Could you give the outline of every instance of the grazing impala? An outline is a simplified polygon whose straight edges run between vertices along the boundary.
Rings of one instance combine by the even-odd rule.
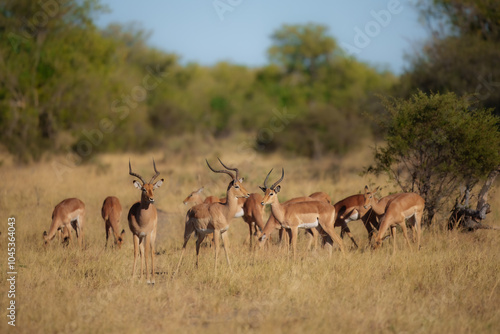
[[[276,219],[271,213],[264,228],[262,229],[259,246],[261,247],[265,245],[269,235],[271,234],[274,229],[279,229],[279,242],[282,242],[282,237],[283,231],[286,231],[286,229],[282,228],[280,224]],[[331,203],[330,197],[326,193],[322,192],[316,192],[308,196],[293,198],[281,204],[285,205],[291,203],[303,202],[310,201],[320,201],[328,203]],[[308,232],[312,235],[312,239],[309,243],[307,248],[309,249],[314,241],[314,248],[318,247],[317,246],[317,239],[319,234],[316,228],[313,228],[305,230]],[[262,207],[262,203],[260,206]]]
[[[334,205],[336,209],[337,217],[336,216],[335,226],[341,226],[341,238],[346,232],[354,244],[357,249],[358,246],[347,225],[347,223],[361,219],[368,233],[369,242],[378,229],[380,220],[382,215],[378,215],[372,208],[364,208],[365,200],[365,194],[357,194],[348,197],[338,202]],[[389,201],[400,194],[392,194],[394,195],[389,195],[379,200],[381,206],[386,205],[388,201]]]
[[[342,252],[344,253],[343,243],[340,237],[336,234],[334,230],[335,208],[331,205],[327,203],[318,201],[313,201],[284,204],[279,203],[277,194],[280,190],[279,183],[284,179],[284,170],[282,169],[282,177],[270,187],[267,186],[267,180],[272,170],[269,172],[264,181],[264,187],[260,187],[265,193],[262,203],[262,205],[270,204],[272,213],[276,220],[280,223],[282,227],[286,228],[289,234],[294,258],[296,254],[296,247],[298,228],[308,228],[308,229],[320,227],[338,244]]]
[[[214,170],[206,160],[206,162],[211,171],[215,173],[224,173],[230,176],[231,180],[228,185],[225,203],[204,203],[194,206],[187,212],[185,226],[184,240],[182,252],[176,270],[173,275],[179,270],[186,247],[192,233],[196,232],[198,238],[196,242],[196,267],[198,267],[200,246],[207,234],[214,233],[215,263],[214,269],[216,273],[220,239],[222,239],[222,243],[229,268],[231,268],[228,253],[228,242],[227,235],[223,232],[226,232],[232,219],[238,210],[238,198],[243,197],[248,198],[249,194],[244,188],[242,184],[243,180],[238,177],[238,169],[225,166],[219,158],[219,161],[225,169],[221,170]],[[235,171],[234,175],[231,171]]]
[[[141,198],[140,202],[136,202],[130,209],[128,213],[128,219],[129,227],[133,235],[134,249],[134,259],[132,277],[135,277],[135,272],[137,257],[140,252],[141,266],[140,279],[142,279],[143,269],[143,263],[145,262],[146,275],[147,283],[155,284],[155,272],[154,268],[155,254],[155,244],[157,225],[157,210],[154,204],[154,190],[161,186],[164,180],[162,179],[153,184],[153,183],[160,173],[157,171],[155,163],[153,158],[153,165],[155,173],[148,184],[146,183],[140,175],[132,172],[130,161],[129,162],[129,174],[139,179],[143,183],[133,180],[134,186],[141,190]],[[151,253],[151,280],[148,269],[148,261],[149,253]]]
[[[379,230],[373,248],[376,249],[381,245],[383,237],[389,227],[391,228],[391,233],[393,237],[393,253],[396,253],[396,226],[400,225],[403,231],[403,234],[411,250],[411,245],[407,233],[405,219],[410,219],[414,220],[414,225],[416,230],[417,240],[417,249],[420,249],[421,223],[425,202],[422,197],[415,193],[401,193],[394,196],[390,200],[385,202],[374,198],[374,194],[378,191],[378,187],[371,193],[366,186],[364,197],[365,197],[364,208],[371,208],[379,215],[383,215],[380,224]]]
[[[120,226],[120,221],[122,213],[122,207],[118,198],[113,196],[109,196],[104,200],[101,211],[102,217],[105,222],[106,240],[105,249],[107,246],[109,235],[112,231],[114,238],[114,244],[120,249],[124,239],[125,232],[124,228],[119,235],[118,233]]]
[[[81,248],[84,248],[84,231],[83,231],[85,215],[85,204],[80,200],[76,198],[68,198],[59,203],[54,209],[52,215],[52,222],[48,233],[44,230],[43,235],[45,246],[55,237],[56,233],[62,232],[64,238],[71,240],[71,229],[75,230],[78,243]]]

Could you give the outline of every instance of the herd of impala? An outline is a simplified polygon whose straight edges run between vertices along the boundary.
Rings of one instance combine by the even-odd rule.
[[[341,236],[346,232],[354,245],[358,246],[347,225],[349,221],[361,220],[367,230],[370,242],[374,234],[376,239],[371,243],[374,249],[379,248],[389,227],[393,240],[393,252],[396,253],[396,228],[399,224],[410,249],[411,245],[407,232],[406,219],[411,219],[414,241],[420,249],[421,221],[425,202],[421,197],[414,193],[396,193],[377,200],[374,196],[379,188],[371,191],[365,186],[364,193],[350,196],[334,204],[326,193],[317,192],[305,197],[299,197],[280,203],[278,197],[285,174],[284,169],[281,170],[281,177],[271,185],[267,183],[272,170],[267,174],[261,187],[263,194],[249,193],[244,187],[237,168],[228,167],[219,159],[223,169],[216,170],[206,161],[211,172],[225,174],[230,177],[225,198],[211,196],[206,198],[202,197],[203,187],[191,193],[182,203],[193,205],[187,212],[185,222],[184,241],[179,261],[173,275],[179,270],[188,241],[193,233],[196,237],[196,266],[198,266],[198,257],[201,244],[208,235],[213,235],[212,239],[215,252],[215,272],[221,241],[229,268],[231,268],[228,252],[228,238],[227,231],[233,218],[240,217],[248,224],[251,249],[253,239],[257,237],[260,248],[264,245],[272,231],[279,229],[281,238],[283,231],[287,231],[294,258],[296,253],[298,229],[305,229],[311,237],[309,245],[313,242],[316,248],[318,237],[322,237],[323,242],[332,245],[335,241],[343,254],[344,248],[341,237],[334,232],[334,227],[341,227]],[[141,191],[141,199],[130,207],[127,218],[130,230],[133,234],[134,254],[132,277],[135,276],[137,258],[140,254],[141,266],[140,277],[142,278],[145,263],[146,281],[154,285],[155,279],[155,244],[158,216],[154,201],[154,190],[160,187],[164,180],[155,181],[159,175],[153,158],[154,175],[148,183],[141,176],[133,172],[129,161],[129,175],[136,177],[133,181],[134,186]],[[71,242],[71,230],[75,231],[79,247],[84,247],[84,234],[85,204],[77,198],[69,198],[64,200],[54,208],[49,232],[43,232],[45,245],[57,235],[65,243]],[[122,207],[117,197],[109,196],[103,202],[101,213],[105,223],[106,239],[106,248],[110,232],[113,233],[115,247],[120,248],[124,239],[125,230],[119,231]],[[265,205],[271,205],[271,214],[265,224],[263,218]],[[151,270],[148,270],[148,259],[150,255]]]

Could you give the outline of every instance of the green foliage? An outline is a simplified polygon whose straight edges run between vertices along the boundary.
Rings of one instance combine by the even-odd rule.
[[[428,0],[420,2],[421,13],[433,34],[433,39],[428,42],[421,51],[412,56],[410,70],[403,76],[401,94],[408,97],[419,89],[426,92],[454,92],[459,95],[471,94],[480,105],[487,108],[496,108],[495,113],[500,114],[500,71],[497,65],[500,54],[500,15],[498,9],[498,2],[493,0]]]
[[[96,152],[151,148],[175,137],[197,132],[202,137],[225,137],[244,132],[256,138],[257,147],[267,150],[278,149],[312,157],[319,157],[327,153],[344,154],[372,132],[369,122],[362,114],[366,111],[376,115],[379,111],[372,102],[372,93],[387,93],[396,80],[391,74],[378,72],[364,64],[343,57],[324,26],[312,24],[302,25],[285,25],[274,32],[269,53],[272,63],[258,69],[222,62],[208,68],[195,64],[179,65],[177,56],[150,47],[147,43],[148,33],[135,24],[123,26],[114,24],[100,31],[93,24],[92,18],[104,10],[97,0],[66,0],[48,14],[45,2],[17,1],[8,3],[0,15],[0,66],[0,139],[7,149],[22,161],[38,159],[46,152],[66,153],[69,149],[77,154],[76,161],[88,159]],[[45,24],[29,24],[39,12],[51,17]],[[294,117],[281,119],[277,116],[285,110]]]
[[[416,191],[425,199],[429,223],[434,215],[457,189],[462,184],[472,185],[494,168],[500,163],[500,144],[499,119],[486,109],[473,109],[467,97],[459,98],[453,93],[427,95],[420,91],[407,100],[383,99],[383,104],[389,113],[389,117],[385,125],[387,129],[386,145],[375,150],[375,164],[369,171],[387,173],[405,192]]]

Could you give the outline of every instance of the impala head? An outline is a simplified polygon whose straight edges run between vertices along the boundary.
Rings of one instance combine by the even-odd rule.
[[[380,187],[374,188],[376,189],[370,192],[368,186],[365,186],[364,201],[364,205],[362,206],[366,209],[370,208],[375,199],[374,195],[378,192],[379,188]]]
[[[284,170],[282,167],[282,174],[281,178],[268,188],[267,184],[267,180],[273,169],[269,172],[264,181],[264,186],[259,186],[259,187],[264,193],[264,197],[261,203],[263,205],[270,204],[274,201],[277,201],[277,194],[280,190],[280,188],[279,183],[283,180],[284,176]]]
[[[199,203],[203,202],[201,195],[202,191],[203,193],[204,187],[202,187],[195,191],[194,191],[187,196],[183,201],[183,204],[186,205],[189,203]]]
[[[153,165],[155,173],[149,183],[146,183],[142,177],[138,174],[132,172],[130,161],[129,162],[129,174],[138,178],[141,182],[134,180],[133,181],[134,186],[142,191],[141,202],[143,203],[154,204],[154,190],[161,186],[164,180],[163,178],[155,183],[153,183],[160,173],[157,171],[154,159],[153,160]]]
[[[115,244],[118,248],[119,249],[120,249],[124,241],[125,231],[124,229],[123,229],[118,237],[118,238],[115,239]]]
[[[243,178],[239,178],[239,172],[237,168],[233,168],[226,166],[218,157],[218,159],[222,166],[227,169],[220,170],[216,170],[211,167],[207,160],[206,161],[209,168],[215,173],[224,173],[229,175],[232,179],[228,186],[227,192],[229,193],[231,191],[235,197],[239,198],[243,197],[248,198],[250,193],[242,186]],[[229,171],[234,171],[234,174]]]

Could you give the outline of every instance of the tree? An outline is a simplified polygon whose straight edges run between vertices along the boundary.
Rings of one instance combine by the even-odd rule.
[[[495,112],[500,115],[500,70],[497,64],[500,57],[500,13],[497,0],[421,0],[420,5],[421,14],[429,29],[432,34],[432,39],[428,41],[420,52],[416,52],[410,59],[410,70],[403,75],[403,91],[402,95],[408,97],[418,89],[428,92],[454,92],[459,95],[471,94],[471,98],[486,108],[496,108]]]
[[[311,78],[315,78],[319,67],[324,64],[327,64],[332,54],[336,47],[336,43],[334,39],[326,34],[328,29],[324,25],[310,24],[303,25],[284,25],[272,34],[272,38],[273,44],[268,51],[271,61],[275,61],[285,67],[288,73],[307,73]]]
[[[434,216],[447,202],[452,194],[456,193],[460,185],[464,184],[470,187],[483,178],[500,163],[500,144],[499,119],[491,113],[491,109],[473,108],[467,96],[459,98],[454,93],[438,94],[426,94],[419,91],[408,100],[383,98],[382,102],[389,115],[385,125],[387,129],[386,146],[375,148],[375,164],[367,169],[370,172],[387,174],[405,192],[415,191],[421,195],[426,202],[425,210],[427,214],[426,222],[430,224]]]

